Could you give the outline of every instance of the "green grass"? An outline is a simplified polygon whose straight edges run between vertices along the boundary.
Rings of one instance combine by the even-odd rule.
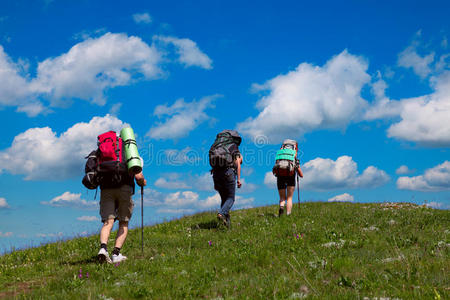
[[[86,237],[11,253],[0,257],[0,297],[10,298],[55,299],[124,299],[143,298],[162,299],[175,298],[240,299],[299,298],[320,299],[373,299],[383,297],[393,299],[450,299],[450,211],[430,209],[410,204],[389,205],[385,204],[308,203],[302,204],[300,212],[295,206],[293,216],[279,218],[274,215],[278,208],[274,206],[232,212],[232,227],[229,231],[217,225],[214,212],[204,213],[145,228],[145,252],[141,254],[139,229],[131,231],[122,252],[130,259],[118,266],[96,263],[95,258],[98,248],[98,236]],[[80,269],[83,277],[78,278]]]

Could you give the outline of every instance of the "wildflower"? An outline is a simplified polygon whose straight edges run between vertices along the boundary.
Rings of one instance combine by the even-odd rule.
[[[120,262],[119,262],[114,265],[116,267],[118,267],[120,264]]]
[[[80,278],[81,280],[82,276],[82,268],[80,268],[79,271],[78,278]]]
[[[299,239],[299,236],[300,235],[296,234],[296,239]]]
[[[212,246],[212,241],[210,239],[208,242],[209,246]]]
[[[89,278],[89,273],[87,271],[86,275],[86,278]]]

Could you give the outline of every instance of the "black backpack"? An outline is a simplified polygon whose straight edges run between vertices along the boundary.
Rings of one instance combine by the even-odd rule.
[[[215,141],[212,145],[209,151],[209,163],[213,169],[224,168],[233,166],[233,159],[232,154],[230,151],[230,147],[234,144],[238,146],[241,144],[242,139],[237,131],[233,130],[224,130],[217,135]]]
[[[87,188],[90,189],[95,189],[97,188],[99,184],[98,171],[98,165],[97,150],[93,150],[89,155],[85,157],[87,160],[85,166],[85,174],[82,180],[83,185]]]

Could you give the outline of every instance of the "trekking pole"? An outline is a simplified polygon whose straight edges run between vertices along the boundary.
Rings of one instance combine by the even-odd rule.
[[[298,202],[299,212],[300,210],[300,202],[299,187],[299,176],[297,173],[297,190],[298,198]]]
[[[141,250],[143,255],[144,247],[144,240],[143,223],[143,202],[144,188],[145,187],[141,186]]]

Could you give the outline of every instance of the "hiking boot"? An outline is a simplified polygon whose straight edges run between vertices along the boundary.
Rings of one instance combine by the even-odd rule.
[[[112,262],[110,257],[109,256],[108,252],[103,248],[101,248],[98,253],[98,260],[101,264],[102,263],[106,262],[111,264]]]
[[[228,229],[231,228],[231,219],[229,214],[227,215],[226,216],[226,222],[225,226],[226,225]]]
[[[126,260],[127,258],[128,257],[124,256],[120,253],[118,255],[114,254],[112,256],[112,263],[118,263]]]
[[[219,222],[228,227],[227,224],[227,218],[223,215],[219,213],[218,212],[217,217]]]
[[[278,215],[280,218],[284,213],[284,207],[280,206],[279,208]]]

